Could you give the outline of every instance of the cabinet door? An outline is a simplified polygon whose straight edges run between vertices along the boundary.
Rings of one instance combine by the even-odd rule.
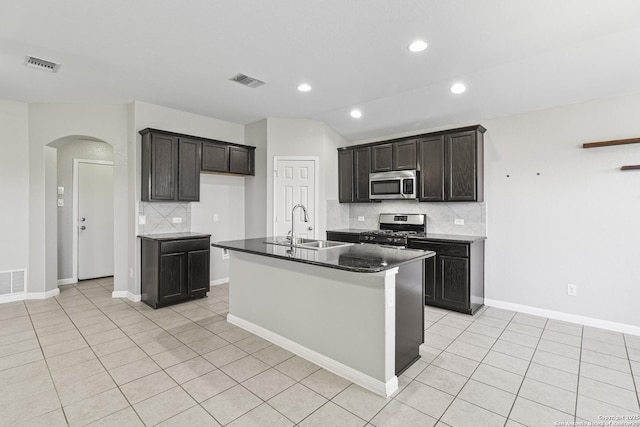
[[[349,203],[353,202],[354,190],[353,192],[354,164],[354,150],[350,149],[348,150],[342,150],[338,151],[338,161],[339,173],[338,177],[339,193],[339,202],[344,203]]]
[[[393,170],[412,170],[416,169],[417,152],[416,149],[416,140],[409,140],[407,141],[401,141],[393,143]]]
[[[444,156],[445,152],[443,135],[429,138],[422,138],[417,141],[418,149],[420,176],[419,201],[443,201],[445,195],[444,182]]]
[[[425,296],[424,294],[425,304],[436,302],[435,301],[435,293],[437,277],[436,270],[436,260],[437,256],[433,256],[424,260],[423,279]]]
[[[220,144],[209,142],[202,142],[202,170],[216,172],[229,172],[229,146],[225,144]]]
[[[150,173],[151,177],[150,181],[150,200],[175,200],[177,196],[177,171],[178,167],[177,160],[177,142],[175,138],[162,135],[152,135],[150,149]]]
[[[390,143],[386,144],[382,144],[371,147],[371,172],[378,172],[393,171],[393,145]]]
[[[229,149],[229,172],[237,174],[249,175],[253,174],[253,170],[252,159],[253,158],[251,150],[242,147],[230,146]]]
[[[353,243],[359,243],[359,233],[354,233],[338,232],[326,231],[327,240],[333,241]]]
[[[438,285],[435,292],[435,298],[437,302],[444,306],[454,309],[465,310],[469,310],[469,258],[464,258],[438,255],[439,270],[438,275]]]
[[[190,295],[200,292],[208,292],[210,285],[209,269],[210,257],[210,250],[205,250],[191,251],[187,253],[188,263],[188,281],[190,289]]]
[[[185,281],[186,277],[185,272],[185,259],[186,255],[183,251],[179,253],[160,254],[160,269],[158,289],[158,303],[166,303],[181,299],[188,295],[188,287]]]
[[[178,191],[177,200],[184,201],[199,201],[200,173],[200,141],[181,138],[178,141]]]
[[[445,169],[446,185],[446,200],[451,201],[473,201],[477,200],[477,165],[476,132],[472,131],[446,134],[446,165]]]
[[[371,151],[369,147],[364,148],[359,148],[354,150],[354,202],[367,202],[370,200],[369,195],[369,177],[371,161]]]

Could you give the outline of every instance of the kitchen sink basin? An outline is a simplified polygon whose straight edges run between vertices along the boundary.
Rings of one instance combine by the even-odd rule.
[[[322,250],[326,249],[344,247],[349,246],[354,244],[352,243],[341,242],[333,241],[319,240],[303,238],[296,238],[294,242],[288,239],[284,238],[280,238],[275,240],[265,242],[266,244],[270,244],[284,246],[292,246],[306,249],[315,250]]]

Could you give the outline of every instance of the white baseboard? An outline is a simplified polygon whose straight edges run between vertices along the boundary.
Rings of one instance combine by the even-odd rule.
[[[337,361],[271,331],[245,320],[231,314],[227,314],[227,321],[259,336],[314,363],[323,368],[381,396],[388,397],[398,389],[398,380],[395,375],[389,381],[385,383]]]
[[[139,294],[137,295],[132,293],[128,291],[113,291],[112,294],[112,298],[126,298],[133,302],[137,302],[141,301],[141,295]]]
[[[640,327],[621,323],[567,313],[530,306],[523,305],[496,300],[486,299],[484,301],[485,305],[498,308],[515,311],[562,321],[584,325],[634,335],[640,335]]]
[[[22,293],[3,296],[0,297],[0,303],[5,303],[26,300],[35,300],[51,298],[60,294],[60,290],[58,288],[45,292],[24,292]]]
[[[60,286],[66,285],[73,284],[77,283],[77,280],[73,278],[67,278],[65,279],[58,279],[57,283],[59,287]]]
[[[0,296],[0,304],[13,302],[25,300],[27,299],[27,293],[23,292],[21,293],[13,294]]]
[[[229,278],[227,277],[228,278],[224,278],[212,280],[210,282],[210,287],[216,286],[218,285],[225,284],[229,282]]]

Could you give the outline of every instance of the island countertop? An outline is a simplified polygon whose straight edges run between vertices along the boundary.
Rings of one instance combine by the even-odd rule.
[[[394,268],[409,263],[434,256],[436,252],[420,250],[399,248],[368,244],[356,244],[334,248],[315,250],[298,247],[276,245],[265,243],[276,239],[273,237],[259,238],[240,240],[217,242],[212,243],[211,246],[229,250],[276,258],[341,270],[364,273],[375,273]]]

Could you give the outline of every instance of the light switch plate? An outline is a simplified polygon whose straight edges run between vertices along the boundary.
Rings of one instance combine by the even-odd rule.
[[[57,189],[57,194],[60,195],[64,195],[64,187],[62,186],[58,186]]]
[[[365,221],[365,217],[363,216],[358,216],[357,219],[359,222],[363,222]]]
[[[213,217],[213,221],[216,222],[218,222],[219,218],[219,215],[216,213],[214,213]]]
[[[182,217],[173,217],[172,220],[173,223],[182,223]]]
[[[63,207],[64,205],[64,199],[57,199],[57,206],[59,207]]]
[[[139,218],[139,225],[145,225],[146,223],[146,216],[142,215],[140,215]]]

